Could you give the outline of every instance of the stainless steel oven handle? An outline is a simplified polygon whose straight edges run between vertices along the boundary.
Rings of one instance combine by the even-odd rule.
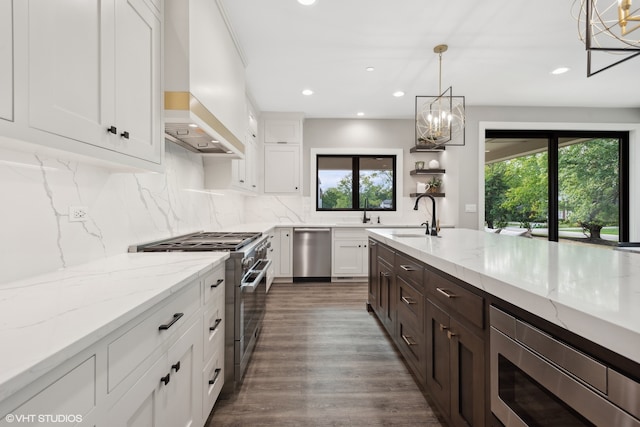
[[[266,262],[263,262],[263,269],[258,271],[254,270],[249,270],[245,276],[251,274],[258,274],[251,282],[242,282],[240,287],[242,292],[254,292],[266,274],[267,271],[272,263],[272,260],[266,260]]]

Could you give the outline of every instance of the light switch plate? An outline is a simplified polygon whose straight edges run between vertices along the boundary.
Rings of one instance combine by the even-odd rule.
[[[475,204],[465,204],[465,212],[468,213],[473,213],[477,212],[477,205]]]

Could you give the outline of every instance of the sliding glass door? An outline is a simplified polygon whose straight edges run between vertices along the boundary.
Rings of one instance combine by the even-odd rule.
[[[498,231],[510,234],[520,234],[555,241],[559,240],[602,245],[614,245],[628,240],[628,132],[528,131],[507,131],[487,130],[485,145],[485,223],[489,231]]]

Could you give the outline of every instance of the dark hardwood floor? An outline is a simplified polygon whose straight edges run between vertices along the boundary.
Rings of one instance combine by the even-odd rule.
[[[437,426],[441,425],[389,339],[373,315],[366,311],[367,283],[297,283],[293,284],[274,284],[267,297],[267,310],[262,331],[243,383],[235,398],[218,401],[206,426]]]

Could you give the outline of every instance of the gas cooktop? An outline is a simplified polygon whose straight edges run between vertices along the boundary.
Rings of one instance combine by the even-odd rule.
[[[263,233],[255,232],[198,232],[200,233],[191,234],[156,242],[138,246],[136,251],[149,252],[188,251],[228,251],[232,252],[237,251],[246,245],[260,237]]]

